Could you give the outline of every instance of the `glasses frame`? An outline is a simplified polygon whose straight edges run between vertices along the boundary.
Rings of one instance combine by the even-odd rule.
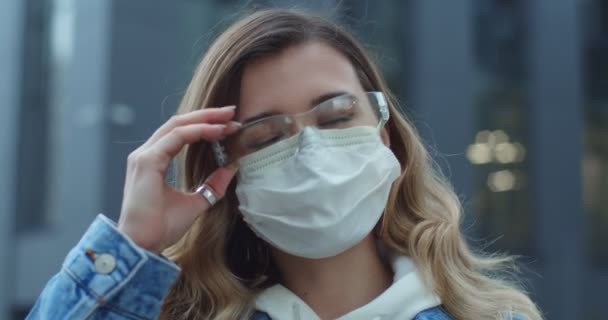
[[[368,98],[372,98],[372,97],[376,100],[378,108],[379,123],[378,126],[379,129],[383,127],[389,119],[390,117],[389,107],[383,92],[379,91],[369,91],[365,93]],[[228,157],[225,146],[219,141],[215,141],[211,143],[211,144],[214,157],[217,163],[220,167],[224,167],[229,164]]]

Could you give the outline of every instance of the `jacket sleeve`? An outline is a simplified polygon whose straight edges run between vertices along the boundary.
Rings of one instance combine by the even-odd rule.
[[[93,222],[77,245],[68,254],[59,273],[53,276],[47,284],[26,319],[157,319],[162,302],[168,291],[175,281],[180,271],[176,264],[138,246],[125,235],[119,232],[113,221],[100,214]]]

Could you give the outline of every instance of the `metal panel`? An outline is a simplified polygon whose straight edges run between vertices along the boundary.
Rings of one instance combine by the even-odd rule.
[[[531,183],[536,215],[536,243],[540,265],[538,272],[542,275],[538,288],[540,302],[549,319],[583,319],[582,306],[582,290],[584,270],[584,248],[585,220],[582,205],[581,185],[582,123],[581,63],[579,21],[579,0],[541,0],[528,2],[530,33],[529,39],[531,119]]]
[[[152,132],[170,117],[175,111],[181,93],[191,76],[198,54],[194,48],[198,38],[212,26],[210,22],[216,20],[209,15],[217,14],[218,9],[209,4],[194,2],[177,3],[158,0],[133,0],[116,2],[112,10],[113,22],[111,55],[112,59],[109,71],[108,99],[110,102],[109,119],[105,144],[104,167],[103,212],[116,221],[119,216],[128,154],[148,139]],[[141,10],[142,6],[147,8],[144,15]]]
[[[0,121],[0,168],[0,318],[5,319],[9,318],[13,297],[14,283],[14,263],[15,199],[14,186],[16,182],[16,177],[14,169],[16,165],[16,154],[18,113],[19,101],[19,88],[21,73],[19,69],[23,36],[23,20],[24,2],[20,0],[5,0],[0,2],[0,71],[0,108],[1,112]]]
[[[16,254],[17,274],[16,303],[26,305],[34,300],[50,277],[59,270],[62,259],[76,242],[101,208],[101,192],[103,177],[102,164],[103,160],[104,114],[109,56],[110,1],[102,0],[86,1],[57,0],[53,1],[56,26],[53,48],[53,84],[51,116],[49,145],[50,173],[48,191],[48,225],[40,233],[20,235]]]
[[[473,187],[473,168],[466,158],[464,153],[474,134],[476,116],[472,101],[473,85],[472,2],[468,1],[449,2],[437,0],[411,1],[411,12],[412,59],[408,64],[412,70],[411,79],[408,83],[409,87],[405,91],[410,93],[408,108],[413,108],[417,126],[421,133],[432,149],[436,149],[439,162],[463,200],[466,208],[466,201],[471,198]]]

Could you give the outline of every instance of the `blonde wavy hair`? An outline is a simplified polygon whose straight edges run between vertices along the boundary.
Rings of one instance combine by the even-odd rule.
[[[514,314],[533,320],[542,319],[539,310],[511,277],[514,265],[511,257],[482,254],[469,248],[459,228],[462,215],[461,205],[450,185],[438,171],[411,122],[400,112],[377,68],[357,41],[337,25],[321,17],[306,12],[283,9],[272,9],[251,13],[234,23],[213,42],[198,66],[177,113],[184,113],[199,109],[238,104],[241,75],[244,67],[257,59],[272,57],[290,46],[313,41],[329,45],[349,59],[354,67],[365,91],[383,91],[389,99],[391,118],[387,124],[392,150],[404,169],[393,187],[382,219],[377,228],[378,236],[391,253],[410,256],[418,267],[429,287],[437,293],[448,313],[458,319],[509,319]],[[268,254],[268,245],[256,237],[240,216],[233,180],[225,197],[197,221],[180,241],[163,253],[182,267],[179,278],[166,297],[161,312],[160,319],[247,319],[254,311],[254,296],[261,290],[277,282],[278,272]],[[190,146],[181,153],[176,161],[179,187],[184,190],[192,190],[217,167],[209,144],[201,142]]]

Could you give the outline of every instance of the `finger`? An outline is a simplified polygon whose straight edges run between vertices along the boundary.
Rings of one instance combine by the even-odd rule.
[[[146,141],[144,145],[148,145],[152,144],[170,132],[175,128],[186,125],[200,123],[223,123],[232,119],[235,113],[235,106],[225,106],[227,107],[202,109],[179,115],[173,116],[153,133],[151,137]]]
[[[168,165],[171,159],[186,145],[203,140],[212,141],[221,139],[228,133],[238,129],[238,123],[230,122],[227,124],[193,124],[177,127],[172,130],[143,152],[147,155],[158,157],[155,160],[157,165],[164,170]]]
[[[206,179],[204,183],[216,198],[216,202],[223,198],[230,183],[234,177],[237,171],[237,167],[231,165],[224,167],[220,167],[217,169]],[[206,210],[211,206],[207,199],[202,195],[198,193],[192,193],[191,196],[199,208],[202,207]]]

